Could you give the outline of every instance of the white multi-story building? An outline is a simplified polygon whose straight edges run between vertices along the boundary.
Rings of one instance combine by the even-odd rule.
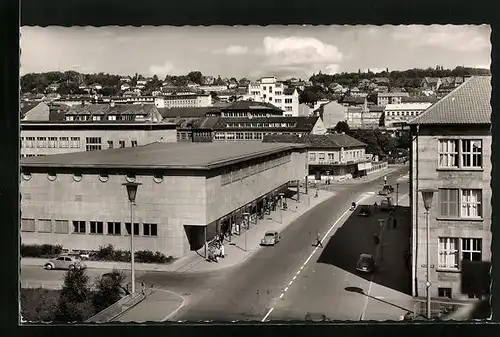
[[[154,99],[156,107],[159,108],[172,108],[203,107],[207,107],[212,106],[212,97],[208,94],[199,94],[190,93],[186,94],[176,94],[160,96],[156,96]]]
[[[418,116],[432,105],[432,103],[424,102],[420,102],[418,103],[409,103],[391,104],[387,104],[384,109],[384,124],[386,128],[391,128],[400,127],[406,123],[410,120]]]
[[[296,88],[287,88],[282,82],[278,82],[275,77],[263,77],[256,83],[249,84],[248,89],[248,99],[261,102],[267,102],[272,104],[284,111],[284,116],[295,117],[299,116],[299,94]]]

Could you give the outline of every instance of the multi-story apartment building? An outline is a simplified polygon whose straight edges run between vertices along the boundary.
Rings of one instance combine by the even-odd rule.
[[[424,297],[428,286],[431,297],[456,299],[479,297],[485,293],[468,291],[462,281],[464,266],[476,265],[486,267],[491,258],[491,174],[491,147],[492,143],[491,124],[491,76],[470,78],[419,116],[409,122],[412,138],[410,177],[410,197],[412,229],[412,272],[413,296]],[[428,218],[423,198],[419,191],[431,188],[434,192],[432,200],[426,206],[430,206]],[[427,238],[426,219],[429,219],[429,242]],[[427,266],[430,266],[429,283],[427,283]],[[489,284],[482,290],[487,292]],[[429,248],[430,256],[426,255]]]
[[[248,89],[248,98],[255,101],[266,102],[273,104],[284,111],[284,115],[288,117],[295,117],[299,116],[299,94],[296,88],[287,88],[282,82],[278,82],[275,77],[263,77],[256,83],[249,84]]]
[[[418,116],[432,105],[432,103],[424,102],[417,103],[407,103],[391,104],[387,104],[384,109],[384,125],[387,129],[396,128],[400,128],[405,125],[408,121],[413,119]]]
[[[212,97],[208,94],[186,93],[175,94],[159,96],[154,97],[154,102],[157,108],[169,108],[192,107],[205,107],[212,106]]]
[[[27,157],[72,152],[89,151],[113,148],[133,147],[155,142],[176,142],[176,125],[172,123],[162,123],[161,115],[153,104],[145,105],[128,104],[124,105],[100,104],[86,104],[88,105],[73,106],[59,114],[55,111],[50,112],[49,119],[39,120],[21,121],[21,157]]]
[[[377,106],[368,106],[365,102],[365,105],[361,107],[348,107],[346,113],[346,117],[345,119],[350,128],[355,129],[374,129],[379,128],[381,118],[383,114],[383,107]]]
[[[382,106],[384,106],[388,104],[401,104],[402,102],[403,97],[409,97],[409,93],[405,92],[379,92],[377,95],[377,105]]]

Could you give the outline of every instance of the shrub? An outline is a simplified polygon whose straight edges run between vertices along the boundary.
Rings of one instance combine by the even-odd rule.
[[[106,308],[110,306],[119,300],[124,292],[123,283],[126,277],[123,271],[113,270],[113,271],[100,278],[96,279],[95,286],[96,290],[93,297],[93,305],[96,312],[99,312]]]
[[[146,263],[170,263],[174,261],[175,260],[172,255],[167,257],[167,256],[160,252],[154,252],[146,250],[142,251],[139,251],[135,253],[135,257],[137,261],[137,262]]]
[[[78,269],[69,270],[64,277],[64,283],[60,294],[57,313],[56,316],[57,320],[68,322],[82,322],[91,317],[95,312],[92,302],[91,293],[89,285],[89,278],[85,269],[78,268]]]
[[[58,290],[50,290],[39,288],[37,289],[21,289],[20,293],[21,311],[24,320],[31,322],[47,322],[54,321],[56,315],[58,302],[60,291]]]
[[[51,245],[47,244],[41,245],[33,244],[35,245],[29,245],[21,244],[20,252],[22,257],[52,257],[61,254],[63,247],[60,245]]]

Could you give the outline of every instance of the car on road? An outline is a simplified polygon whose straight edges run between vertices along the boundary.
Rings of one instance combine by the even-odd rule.
[[[393,209],[394,207],[393,202],[391,197],[387,197],[387,198],[381,201],[380,205],[380,209],[383,211],[388,211]]]
[[[264,236],[264,237],[261,241],[261,245],[263,246],[274,245],[280,241],[282,239],[277,231],[267,231]]]
[[[369,206],[365,205],[363,205],[360,210],[358,214],[358,215],[366,217],[369,217],[371,214],[371,210]]]
[[[357,271],[366,273],[370,273],[374,272],[376,267],[375,265],[375,261],[372,255],[370,254],[361,254],[359,257],[356,268]]]
[[[61,270],[84,269],[86,268],[86,264],[82,263],[80,259],[73,256],[67,255],[63,255],[53,259],[49,260],[48,262],[44,264],[44,268],[48,270],[57,269]]]
[[[392,193],[394,190],[393,186],[389,185],[384,185],[382,189],[380,190],[378,194],[380,195],[384,195],[384,196]]]

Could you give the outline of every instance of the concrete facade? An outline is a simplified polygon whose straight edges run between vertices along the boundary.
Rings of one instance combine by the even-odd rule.
[[[418,131],[413,127],[412,155],[410,173],[412,224],[412,252],[413,266],[412,273],[413,295],[421,297],[426,295],[426,215],[422,197],[419,189],[429,188],[458,190],[458,211],[457,216],[443,216],[441,209],[443,202],[440,192],[435,192],[430,213],[430,267],[431,297],[450,297],[454,299],[463,299],[468,298],[468,294],[461,294],[461,263],[465,252],[462,245],[464,240],[473,239],[481,239],[481,250],[480,255],[481,261],[491,261],[491,255],[491,199],[492,193],[490,185],[491,177],[491,147],[492,139],[490,127],[469,125],[459,126],[435,126],[421,125]],[[465,168],[460,164],[458,168],[452,167],[439,167],[439,140],[459,141],[468,140],[481,140],[481,158],[482,166],[475,168]],[[439,256],[445,254],[439,247],[439,238],[454,240],[456,245],[457,265],[451,268],[440,267]],[[464,216],[463,212],[464,202],[462,192],[469,189],[480,190],[480,216]],[[458,149],[461,163],[462,151]]]
[[[401,123],[406,123],[410,120],[420,115],[424,111],[432,105],[432,103],[402,103],[400,104],[387,104],[384,109],[384,124],[386,128],[400,127]]]
[[[338,122],[347,120],[347,108],[336,101],[332,101],[322,106],[323,113],[321,117],[326,128],[329,129],[334,128]]]
[[[165,123],[159,124],[130,123],[124,124],[117,123],[103,124],[96,124],[83,122],[78,124],[65,122],[58,124],[51,123],[49,124],[39,123],[21,124],[21,157],[45,155],[75,152],[87,151],[87,138],[94,138],[91,141],[100,140],[100,144],[94,143],[90,145],[100,145],[102,150],[110,148],[112,142],[114,148],[120,148],[120,141],[124,141],[124,147],[137,146],[159,141],[164,142],[177,142],[177,132],[174,124],[169,124]],[[131,142],[135,141],[134,146]]]
[[[192,239],[193,232],[188,228],[206,229],[208,241],[218,232],[221,219],[292,181],[301,180],[307,173],[306,150],[298,147],[269,154],[250,157],[246,160],[209,170],[179,169],[173,170],[112,168],[103,169],[89,168],[51,168],[40,166],[24,166],[21,181],[21,238],[23,244],[61,244],[65,249],[78,250],[96,250],[102,245],[113,244],[116,249],[129,250],[130,240],[124,224],[130,221],[130,208],[124,183],[134,181],[142,184],[138,189],[133,223],[139,223],[139,235],[135,235],[135,251],[144,250],[159,251],[167,255],[182,257],[190,250],[200,249],[200,237]],[[74,233],[73,221],[85,221],[85,233]],[[119,223],[120,234],[108,233],[108,222]],[[91,233],[91,222],[102,222],[102,233]],[[156,235],[147,235],[145,227],[153,225],[157,230]],[[68,222],[61,231],[62,221]]]
[[[283,116],[294,117],[299,116],[299,96],[298,91],[294,88],[287,88],[282,82],[278,82],[275,77],[262,77],[258,83],[253,83],[249,84],[247,98],[255,101],[266,102],[270,103],[278,107],[284,111]]]
[[[207,107],[212,106],[212,97],[208,94],[174,94],[172,95],[158,96],[154,98],[154,103],[157,108],[170,108],[193,107]]]

